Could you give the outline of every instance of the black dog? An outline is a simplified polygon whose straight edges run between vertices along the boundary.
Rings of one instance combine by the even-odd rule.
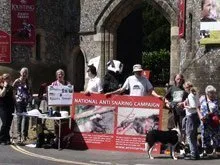
[[[171,129],[173,130],[166,131],[156,130],[152,130],[147,133],[146,138],[145,148],[147,152],[148,156],[150,159],[154,159],[155,158],[151,155],[152,149],[153,151],[154,145],[155,143],[159,142],[163,144],[170,144],[171,146],[171,150],[170,154],[173,159],[176,160],[177,160],[177,157],[175,157],[175,149],[178,143],[180,143],[180,131],[177,129]]]

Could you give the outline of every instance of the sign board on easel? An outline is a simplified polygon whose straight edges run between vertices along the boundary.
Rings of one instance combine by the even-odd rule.
[[[73,85],[61,86],[54,86],[50,85],[49,87],[48,85],[48,105],[64,106],[65,105],[72,105],[73,99],[73,92],[74,90]]]

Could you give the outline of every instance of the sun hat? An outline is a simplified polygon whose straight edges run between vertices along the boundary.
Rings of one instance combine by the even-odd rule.
[[[138,72],[143,71],[142,66],[139,64],[135,64],[133,67],[133,72]]]

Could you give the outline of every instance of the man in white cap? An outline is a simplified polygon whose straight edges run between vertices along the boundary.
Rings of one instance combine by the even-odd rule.
[[[139,64],[135,64],[133,67],[133,71],[134,75],[128,77],[122,87],[112,92],[107,93],[104,95],[108,96],[112,94],[118,94],[122,93],[126,90],[129,90],[130,92],[129,96],[143,96],[152,95],[159,98],[162,98],[162,96],[158,95],[154,90],[152,85],[148,79],[146,77],[142,76],[142,72],[143,70],[141,65]]]

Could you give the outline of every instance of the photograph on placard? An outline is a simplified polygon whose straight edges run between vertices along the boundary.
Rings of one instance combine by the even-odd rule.
[[[116,132],[117,134],[126,135],[144,135],[150,130],[159,128],[159,110],[155,109],[137,108],[129,108],[121,107],[118,109],[117,128]]]
[[[75,108],[75,114],[74,119],[76,123],[74,130],[76,132],[98,133],[113,134],[114,132],[114,120],[115,122],[114,115],[115,107],[102,106],[84,105],[77,105]]]

